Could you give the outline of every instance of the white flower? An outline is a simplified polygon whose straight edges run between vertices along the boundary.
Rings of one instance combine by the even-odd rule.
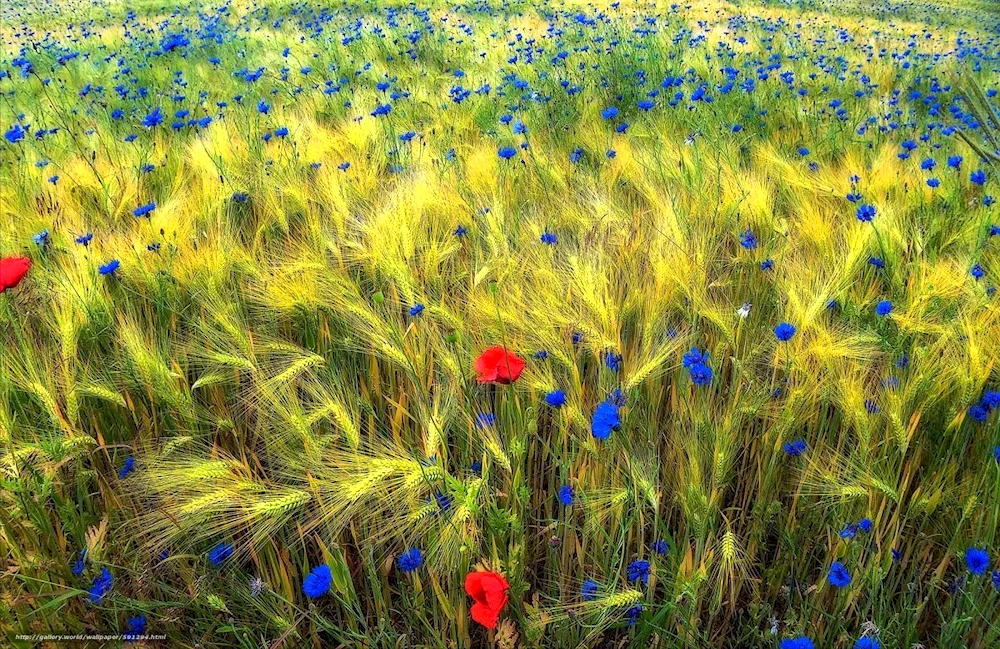
[[[736,315],[742,319],[746,319],[750,312],[752,306],[749,302],[745,302],[740,309],[737,310]]]

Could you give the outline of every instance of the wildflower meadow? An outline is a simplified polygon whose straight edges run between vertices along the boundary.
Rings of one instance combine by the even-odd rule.
[[[0,641],[4,647],[359,648],[986,649],[1000,646],[1000,313],[1000,4],[989,0],[135,0],[29,0],[0,3]]]

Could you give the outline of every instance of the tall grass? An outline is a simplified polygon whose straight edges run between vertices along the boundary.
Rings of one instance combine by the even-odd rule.
[[[124,633],[129,618],[145,615],[153,647],[776,647],[781,639],[807,635],[820,647],[850,647],[864,635],[888,647],[991,647],[1000,643],[1000,576],[970,574],[963,553],[985,547],[997,564],[1000,481],[998,414],[969,410],[999,384],[998,209],[986,197],[998,191],[994,134],[998,16],[982,4],[892,6],[831,3],[566,3],[407,4],[189,3],[39,3],[3,8],[0,126],[26,125],[27,137],[0,142],[0,256],[29,255],[34,265],[20,285],[0,295],[0,585],[2,626],[16,647],[16,633]],[[504,574],[512,597],[495,632],[472,623],[463,579],[477,568]],[[528,366],[513,385],[478,384],[473,359],[496,344],[516,352]],[[621,426],[602,442],[590,433],[595,407],[609,398],[620,402]],[[330,565],[333,583],[326,597],[306,599],[302,579],[318,564]],[[706,352],[713,379],[696,386],[682,358],[694,347]],[[113,590],[96,604],[86,594],[103,567],[114,576]],[[404,573],[394,560],[410,547],[422,550],[423,566]],[[834,560],[847,565],[853,582],[839,590],[826,577]],[[649,583],[627,578],[635,560],[650,561]],[[208,553],[222,542],[234,552],[217,568]],[[163,52],[163,38],[179,32],[191,43]],[[774,337],[779,321],[798,330],[786,343]],[[148,129],[141,122],[158,106],[166,120]],[[855,218],[861,203],[876,208],[871,223]],[[544,401],[556,389],[567,396],[561,408]],[[557,498],[564,484],[574,491],[569,507]],[[593,599],[580,593],[587,579],[598,583]],[[264,67],[256,82],[233,74]],[[727,65],[741,72],[725,93]],[[98,268],[114,258],[121,267],[106,276]],[[702,85],[712,102],[691,100]]]

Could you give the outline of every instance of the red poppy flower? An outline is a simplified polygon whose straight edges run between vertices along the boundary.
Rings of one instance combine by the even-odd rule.
[[[496,629],[500,613],[509,600],[507,592],[509,585],[503,576],[489,571],[480,571],[467,574],[465,582],[466,592],[475,600],[470,610],[473,620],[489,629]]]
[[[475,361],[474,368],[479,375],[477,379],[479,383],[493,382],[503,384],[509,384],[517,380],[525,366],[524,361],[513,353],[508,351],[503,346],[495,346],[485,350]]]
[[[31,259],[26,257],[13,257],[9,258],[0,259],[0,294],[6,290],[16,287],[28,272],[31,266]]]

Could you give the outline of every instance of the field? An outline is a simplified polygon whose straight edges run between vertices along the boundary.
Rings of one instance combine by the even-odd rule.
[[[1000,6],[986,0],[584,1],[555,0],[375,2],[32,0],[0,7],[0,615],[4,646],[475,648],[982,649],[1000,646],[1000,207]]]

